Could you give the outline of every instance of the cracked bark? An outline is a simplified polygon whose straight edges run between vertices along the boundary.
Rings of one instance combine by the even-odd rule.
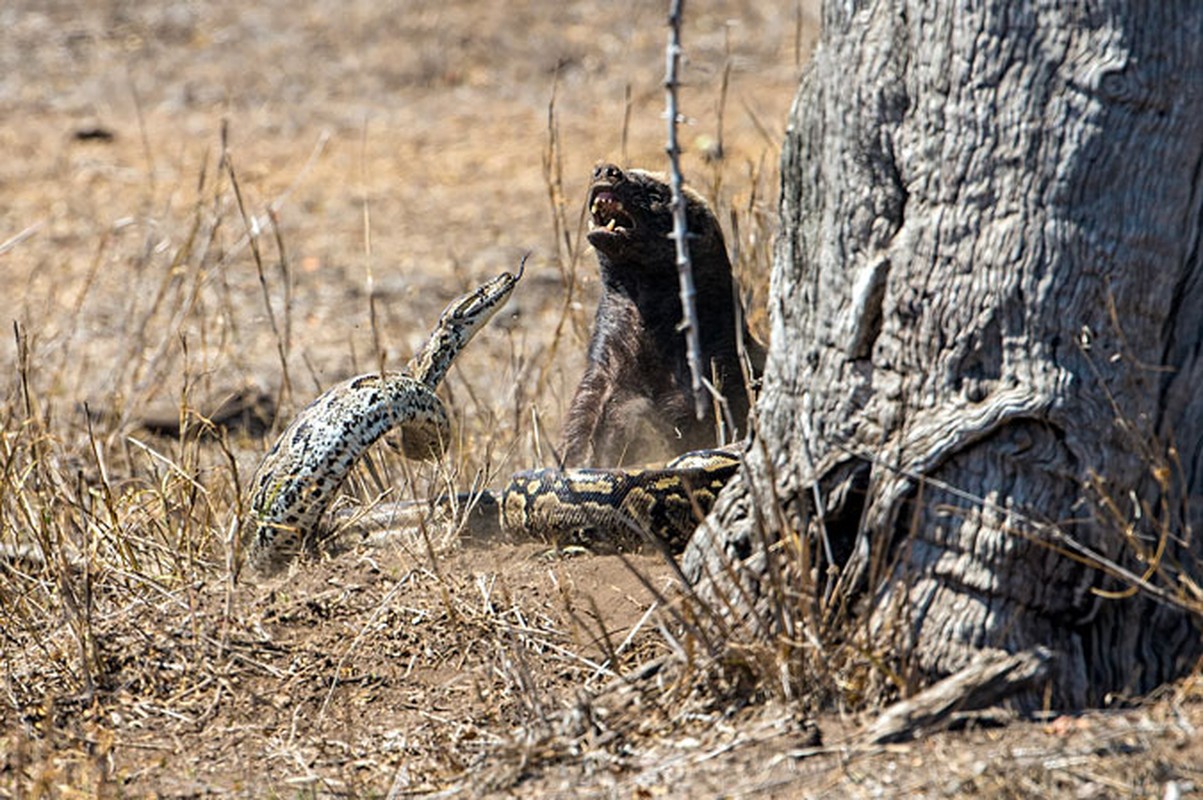
[[[1163,573],[1149,578],[1175,592],[1173,564],[1200,580],[1200,546],[1191,534],[1203,516],[1203,235],[1203,6],[1189,0],[1147,6],[1105,1],[1080,10],[1060,3],[995,0],[958,10],[942,2],[826,2],[822,42],[795,100],[782,157],[781,229],[770,290],[772,341],[758,413],[759,440],[685,555],[684,567],[704,598],[727,597],[732,617],[762,636],[796,633],[776,576],[799,566],[777,561],[767,547],[784,531],[807,533],[822,575],[827,552],[839,565],[838,590],[856,610],[876,649],[934,679],[962,669],[982,650],[1015,653],[1044,644],[1054,653],[1050,696],[1059,708],[1098,704],[1110,693],[1143,692],[1190,667],[1200,641],[1189,614],[1147,592],[1115,599],[1130,581],[1067,555],[1057,536],[1143,576],[1131,543],[1164,544]],[[1017,700],[1021,707],[1041,703],[1043,687]],[[784,511],[776,517],[762,511],[775,495]]]

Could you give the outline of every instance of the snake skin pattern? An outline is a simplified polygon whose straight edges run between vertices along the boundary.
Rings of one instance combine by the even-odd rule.
[[[503,273],[452,302],[441,315],[433,332],[403,371],[360,375],[329,388],[299,413],[263,459],[251,483],[250,511],[246,526],[250,564],[265,575],[284,569],[299,553],[317,545],[319,521],[351,469],[366,450],[384,434],[399,427],[403,452],[409,458],[422,460],[440,457],[449,439],[448,414],[435,391],[457,355],[506,302],[524,272],[521,266],[516,274]]]
[[[580,545],[595,551],[634,551],[649,545],[666,548],[670,553],[681,553],[700,520],[709,512],[720,490],[734,474],[740,463],[737,453],[722,448],[689,452],[667,463],[663,468],[541,469],[516,473],[500,497],[501,530],[512,536],[536,537],[562,545]]]

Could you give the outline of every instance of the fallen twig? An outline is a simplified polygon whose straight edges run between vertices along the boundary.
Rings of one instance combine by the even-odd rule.
[[[869,745],[903,741],[946,726],[955,713],[979,709],[995,705],[1013,695],[1030,687],[1047,676],[1053,660],[1052,651],[1039,647],[1012,655],[990,655],[978,659],[960,671],[922,691],[913,697],[892,705],[863,730],[860,737]]]

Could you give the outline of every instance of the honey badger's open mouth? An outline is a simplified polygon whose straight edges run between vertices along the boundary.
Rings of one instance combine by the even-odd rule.
[[[590,213],[594,232],[601,230],[613,233],[620,232],[629,232],[635,228],[635,222],[633,218],[625,209],[621,202],[610,188],[605,186],[598,186],[592,191],[590,201]]]

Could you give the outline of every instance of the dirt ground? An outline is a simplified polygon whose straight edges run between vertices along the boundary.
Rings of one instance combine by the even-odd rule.
[[[580,371],[597,287],[593,260],[581,232],[589,168],[600,160],[663,169],[664,5],[655,3],[343,2],[9,2],[0,8],[0,286],[9,334],[0,339],[4,424],[0,464],[0,645],[3,649],[0,749],[0,797],[806,796],[1179,797],[1203,790],[1200,689],[1192,679],[1116,710],[998,726],[996,717],[888,748],[858,744],[855,732],[876,713],[849,700],[820,708],[767,691],[707,693],[706,666],[675,623],[676,572],[659,556],[556,555],[539,543],[460,540],[452,526],[370,547],[358,541],[275,579],[236,574],[236,524],[246,482],[276,431],[319,390],[353,373],[405,363],[450,298],[531,255],[510,308],[468,347],[441,390],[456,420],[456,443],[444,464],[414,466],[382,447],[350,483],[346,505],[495,483],[514,470],[552,462],[562,414]],[[689,2],[682,131],[686,178],[715,204],[727,228],[754,329],[765,336],[779,146],[799,76],[819,30],[813,3]],[[246,388],[280,412],[271,431],[237,430],[225,442],[193,435],[221,399]],[[173,437],[147,429],[156,418],[185,428]]]

